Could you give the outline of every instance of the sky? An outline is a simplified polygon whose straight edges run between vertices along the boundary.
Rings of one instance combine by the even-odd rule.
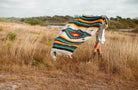
[[[138,0],[0,0],[0,17],[28,17],[45,16],[63,15],[62,16],[68,15],[71,16],[77,16],[75,15],[81,16],[82,14],[87,15],[105,15],[108,17],[113,17],[120,16],[125,18],[130,17],[130,18],[134,18],[138,17]]]

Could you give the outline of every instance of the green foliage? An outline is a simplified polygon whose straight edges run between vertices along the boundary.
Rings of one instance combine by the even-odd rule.
[[[78,18],[81,16],[76,16],[72,17],[67,15],[65,16],[60,16],[57,15],[53,16],[43,16],[37,17],[21,18],[17,18],[13,17],[7,18],[0,18],[0,21],[7,22],[9,22],[22,23],[30,25],[37,25],[46,26],[50,24],[57,24],[61,25],[59,24],[64,24],[69,21],[73,20],[74,18]],[[112,17],[109,19],[109,25],[108,29],[111,30],[121,29],[125,29],[136,28],[138,25],[138,18],[130,19],[132,18],[123,18],[119,16],[115,17],[116,18]]]
[[[39,56],[35,56],[33,59],[31,64],[34,66],[40,66],[53,67],[53,64],[49,62],[45,59]]]
[[[17,35],[15,33],[11,32],[7,34],[7,39],[11,40],[11,41],[15,40]]]
[[[32,25],[43,25],[43,22],[38,19],[34,19],[36,18],[32,19],[34,18],[28,18],[27,20],[26,18],[24,22]]]
[[[44,17],[40,16],[42,17],[36,17],[26,18],[22,18],[21,17],[20,22],[22,22],[32,25],[38,25],[47,26],[48,23],[64,23],[73,19],[73,17],[69,16],[58,16],[56,15],[52,17],[48,16],[42,16]]]
[[[6,43],[9,48],[12,46],[12,43],[9,41],[6,42]]]
[[[137,23],[136,25],[137,22],[138,24],[138,19],[137,19],[123,18],[119,16],[118,16],[115,18],[111,17],[109,23],[109,29],[123,29],[136,28]]]
[[[0,31],[3,31],[3,29],[1,25],[0,27]]]
[[[0,18],[0,21],[3,22],[10,22],[8,18]]]
[[[136,18],[132,20],[135,22],[133,23],[138,24],[138,18]]]
[[[43,64],[47,67],[53,67],[53,65],[54,64],[50,63],[47,62]]]
[[[35,60],[33,60],[32,63],[33,66],[40,66],[41,65],[39,61]]]
[[[136,27],[135,30],[131,31],[137,33],[138,33],[138,27]]]

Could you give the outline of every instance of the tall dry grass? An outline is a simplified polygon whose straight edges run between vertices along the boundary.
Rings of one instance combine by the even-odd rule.
[[[23,24],[6,23],[0,22],[0,26],[2,29],[0,32],[0,64],[1,66],[5,66],[9,65],[19,67],[23,65],[32,65],[32,62],[40,64],[39,66],[46,68],[49,67],[54,69],[55,70],[60,70],[64,72],[66,72],[70,74],[73,73],[77,73],[91,75],[98,77],[105,78],[105,76],[109,76],[115,79],[137,80],[138,80],[138,34],[132,33],[117,32],[109,31],[111,32],[106,32],[106,41],[102,48],[103,61],[98,60],[97,56],[90,65],[86,63],[89,59],[89,58],[92,54],[93,49],[95,42],[95,36],[89,40],[87,41],[78,48],[77,48],[73,54],[73,58],[72,59],[65,57],[59,56],[56,62],[53,62],[51,55],[50,57],[50,52],[54,39],[61,29],[62,28],[52,28],[39,26],[21,25]],[[9,32],[16,34],[16,39],[12,41],[6,38]]]

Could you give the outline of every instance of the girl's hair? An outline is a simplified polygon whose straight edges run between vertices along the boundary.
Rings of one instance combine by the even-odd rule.
[[[105,16],[105,23],[108,24],[109,19],[107,18],[109,17]]]

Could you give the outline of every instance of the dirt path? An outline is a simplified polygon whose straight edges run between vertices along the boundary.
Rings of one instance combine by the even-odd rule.
[[[48,71],[44,72],[31,72],[13,73],[1,73],[0,76],[0,90],[112,90],[110,89],[115,90],[137,90],[138,88],[138,87],[136,87],[138,84],[135,82],[127,82],[123,81],[117,82],[112,82],[109,78],[109,81],[107,77],[107,79],[98,79],[88,75],[74,74],[73,74],[69,76],[67,75],[69,74],[58,71]]]

